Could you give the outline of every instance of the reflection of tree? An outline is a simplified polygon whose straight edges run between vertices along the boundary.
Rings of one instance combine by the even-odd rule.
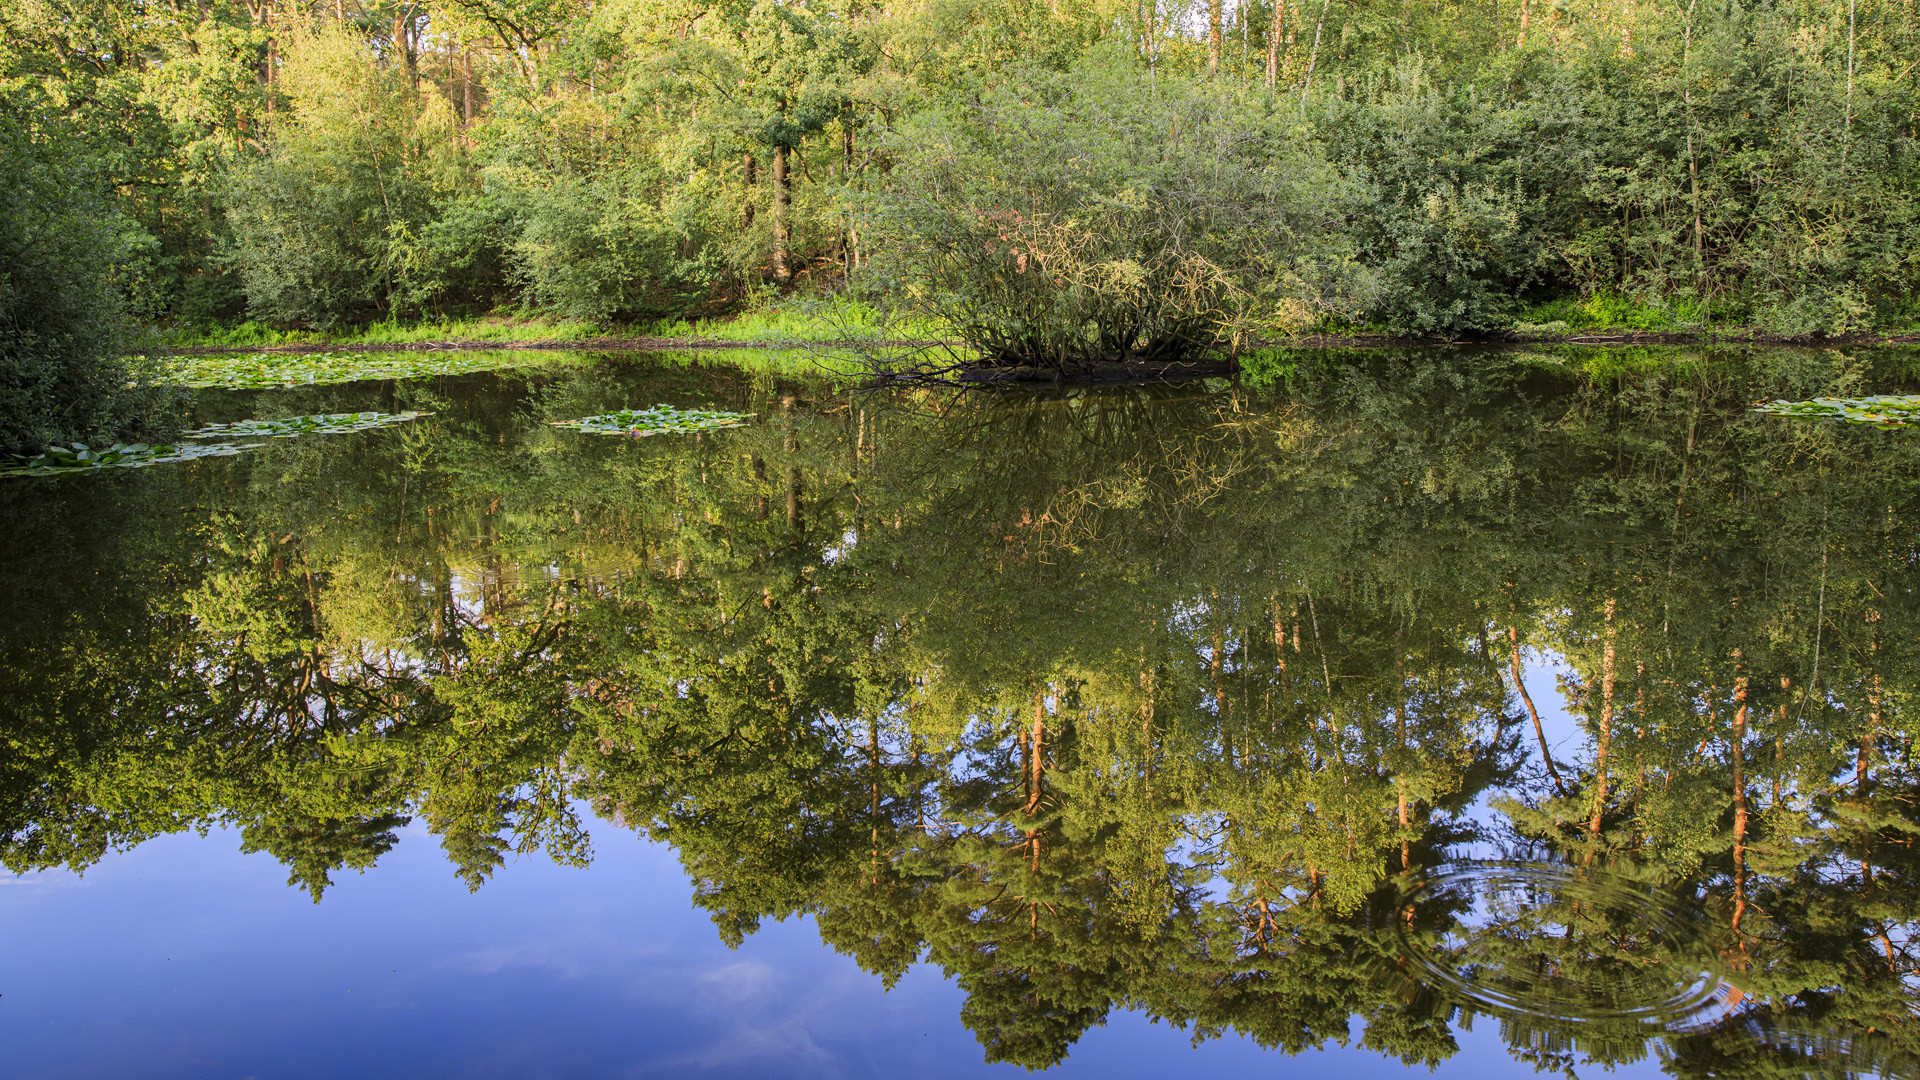
[[[1703,902],[1706,941],[1737,991],[1696,1034],[1666,1044],[1678,1072],[1742,1058],[1800,1061],[1741,1047],[1742,1030],[1821,1031],[1852,1046],[1910,1050],[1918,822],[1911,762],[1913,450],[1892,433],[1811,428],[1745,411],[1754,396],[1809,396],[1832,371],[1792,356],[1572,379],[1554,357],[1474,363],[1384,355],[1305,375],[1287,396],[1223,385],[1059,394],[821,398],[815,388],[687,369],[586,368],[539,384],[487,378],[440,388],[431,421],[371,438],[298,442],[187,472],[152,470],[21,507],[20,521],[56,537],[113,525],[70,558],[14,552],[2,574],[25,599],[1,625],[9,754],[0,769],[7,866],[81,865],[159,832],[229,822],[318,896],[339,869],[370,867],[403,821],[422,820],[472,889],[516,852],[587,861],[579,805],[674,845],[724,939],[737,942],[767,919],[811,914],[825,940],[890,982],[918,961],[938,963],[969,993],[963,1016],[994,1060],[1048,1066],[1117,1007],[1291,1051],[1351,1037],[1411,1064],[1453,1053],[1452,1024],[1489,1008],[1423,982],[1403,942],[1453,957],[1467,908],[1458,896],[1405,900],[1405,890],[1469,843],[1495,839],[1584,871],[1616,870]],[[1630,999],[1661,990],[1657,961],[1685,950],[1615,923],[1621,912],[1571,900],[1542,907],[1479,944],[1479,964]],[[1545,1067],[1635,1061],[1649,1053],[1644,1023],[1496,1010],[1515,1054]],[[588,440],[544,423],[649,399],[713,403],[757,415],[745,429],[677,440]],[[1567,658],[1566,698],[1586,737],[1538,773],[1524,763],[1537,734],[1516,686],[1522,645]],[[284,394],[288,411],[326,412],[332,390]]]

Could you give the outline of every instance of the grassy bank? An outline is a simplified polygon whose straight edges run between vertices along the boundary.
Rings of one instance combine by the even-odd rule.
[[[496,313],[463,319],[384,322],[323,332],[304,329],[278,329],[253,320],[232,326],[177,327],[166,334],[166,342],[174,348],[240,349],[291,346],[380,346],[458,342],[465,344],[560,343],[610,339],[656,339],[688,343],[722,342],[773,347],[866,338],[928,338],[938,336],[935,327],[922,321],[890,321],[871,305],[858,301],[814,297],[791,299],[726,317],[604,324],[566,320],[537,313]]]

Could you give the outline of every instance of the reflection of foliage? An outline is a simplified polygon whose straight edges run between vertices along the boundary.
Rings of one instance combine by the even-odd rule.
[[[0,611],[0,819],[7,866],[85,865],[110,848],[197,824],[236,823],[312,888],[377,856],[390,820],[422,819],[471,888],[518,851],[586,862],[580,805],[674,846],[723,938],[736,942],[770,919],[811,913],[824,939],[889,981],[926,959],[967,989],[964,1015],[993,1059],[1045,1067],[1117,1007],[1291,1051],[1351,1038],[1409,1063],[1453,1054],[1455,1022],[1500,1010],[1422,981],[1407,945],[1445,952],[1469,923],[1458,895],[1407,898],[1406,887],[1474,841],[1493,840],[1576,867],[1605,865],[1700,905],[1702,948],[1728,972],[1717,1025],[1820,1016],[1828,1036],[1915,1048],[1908,929],[1920,925],[1908,711],[1917,689],[1910,602],[1920,459],[1904,444],[1846,428],[1783,425],[1746,408],[1760,394],[1804,398],[1870,374],[1788,354],[1663,366],[1644,356],[1586,380],[1498,360],[1384,354],[1333,366],[1302,359],[1284,397],[1216,385],[1031,396],[908,394],[822,401],[817,390],[716,370],[612,369],[398,387],[382,407],[434,413],[363,440],[279,440],[234,465],[140,476],[4,508],[36,532],[114,538],[10,555],[0,577],[31,600]],[[1547,989],[1603,985],[1696,947],[1593,912],[1579,896],[1520,919],[1479,955],[1513,973],[1554,967]],[[1514,1052],[1543,1065],[1637,1061],[1657,1032],[1636,1019],[1500,1014]],[[1526,761],[1509,650],[1556,650],[1585,743],[1544,774]],[[758,419],[725,437],[613,444],[558,434],[552,424],[639,400],[700,402]],[[266,396],[259,413],[338,414],[383,391],[300,388]],[[214,503],[212,519],[153,511]]]

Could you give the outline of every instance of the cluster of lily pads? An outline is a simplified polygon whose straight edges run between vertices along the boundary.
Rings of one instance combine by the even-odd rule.
[[[684,434],[743,426],[752,417],[748,414],[696,409],[680,409],[665,405],[658,405],[644,410],[627,409],[573,420],[553,421],[554,426],[586,433],[638,437],[662,434]]]
[[[176,444],[116,443],[99,449],[76,441],[68,446],[53,446],[36,456],[19,458],[14,465],[0,467],[0,476],[46,476],[111,468],[128,468],[233,455],[262,444],[209,443],[203,444]]]
[[[227,424],[208,425],[187,433],[183,438],[194,439],[240,437],[290,438],[310,434],[343,434],[369,430],[401,423],[432,414],[416,410],[397,414],[366,412],[310,415],[270,420],[250,420]]]
[[[287,438],[311,434],[341,434],[364,431],[403,423],[430,414],[412,411],[399,414],[372,412],[310,415],[271,420],[251,420],[234,423],[208,425],[183,434],[178,444],[116,444],[100,449],[84,443],[50,447],[35,457],[19,458],[13,466],[0,466],[0,476],[49,476],[111,468],[128,468],[235,455],[267,444],[256,442],[206,442],[200,440],[244,438]]]
[[[391,352],[333,352],[306,354],[268,353],[168,357],[161,363],[168,382],[195,388],[263,389],[336,384],[368,380],[408,379],[496,370],[504,366],[498,352]],[[527,357],[525,363],[539,363],[545,357]]]
[[[1776,400],[1756,403],[1755,411],[1799,418],[1825,418],[1889,428],[1910,426],[1920,421],[1920,395],[1877,395],[1857,398],[1840,398],[1824,397],[1803,401]]]

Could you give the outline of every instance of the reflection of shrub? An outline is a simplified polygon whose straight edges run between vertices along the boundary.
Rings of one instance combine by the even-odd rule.
[[[107,181],[72,156],[71,148],[33,137],[34,117],[18,102],[0,100],[0,453],[29,453],[57,443],[131,437],[151,439],[168,435],[177,422],[175,392],[136,381],[126,358],[130,323],[115,275],[127,256],[136,226],[106,203]]]
[[[1339,290],[1331,212],[1337,181],[1282,122],[1210,85],[1136,73],[1124,60],[1098,58],[1067,76],[1043,73],[982,87],[914,118],[892,148],[900,161],[883,193],[867,205],[868,229],[908,303],[995,362],[1071,370],[1101,359],[1178,358],[1241,337],[1306,323]]]

